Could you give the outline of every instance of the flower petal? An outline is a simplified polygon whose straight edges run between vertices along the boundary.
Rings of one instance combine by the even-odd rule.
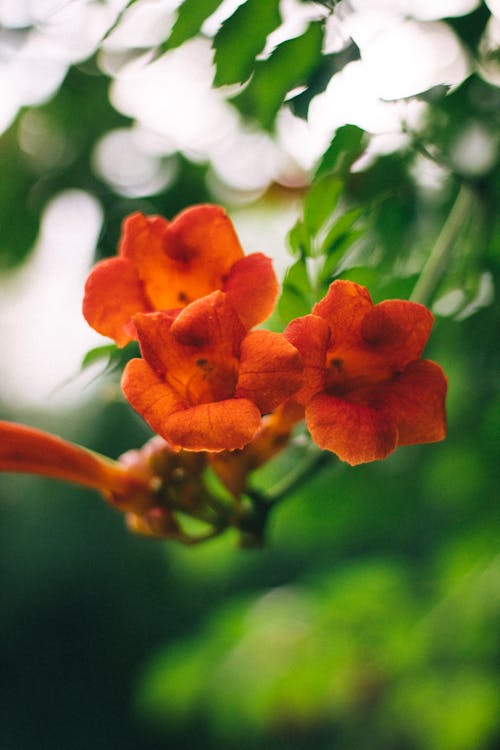
[[[238,360],[241,339],[245,336],[245,329],[236,312],[223,292],[217,291],[187,306],[176,317],[172,314],[162,312],[133,316],[143,356],[160,378],[167,381],[191,405],[222,400],[233,397],[237,380]]]
[[[447,381],[443,371],[437,364],[428,360],[419,360],[410,364],[400,375],[377,387],[375,396],[371,401],[372,405],[379,408],[395,422],[399,430],[398,445],[407,445],[434,442],[444,439],[446,432],[445,399],[447,388]]]
[[[137,505],[140,497],[144,499],[149,493],[150,474],[135,467],[125,467],[105,457],[43,431],[23,425],[0,421],[0,470],[21,473],[33,473],[63,480],[94,488],[102,491],[115,493]]]
[[[120,257],[128,259],[135,266],[137,274],[143,285],[144,292],[150,304],[150,309],[161,310],[177,308],[185,304],[188,300],[182,294],[182,290],[186,269],[181,265],[172,262],[166,253],[164,247],[164,238],[171,224],[164,218],[157,216],[147,217],[140,213],[134,213],[126,218],[123,223],[119,251]]]
[[[279,291],[279,284],[273,268],[271,259],[260,253],[253,253],[237,261],[232,267],[223,288],[247,330],[262,322],[272,313]]]
[[[138,312],[146,312],[151,309],[144,292],[143,287],[133,264],[125,258],[116,257],[101,261],[92,270],[86,282],[83,304],[83,314],[88,323],[100,333],[114,339],[120,347],[126,345],[132,338],[128,324],[132,315]]]
[[[243,257],[243,252],[238,237],[231,221],[222,207],[210,204],[200,204],[186,209],[177,215],[166,234],[164,244],[166,250],[171,258],[184,262],[191,260],[197,261],[209,277],[214,281],[227,272],[236,261]],[[221,285],[217,284],[211,288],[216,288]]]
[[[387,300],[376,305],[367,313],[362,322],[361,330],[364,340],[376,351],[382,354],[391,366],[398,369],[404,368],[408,363],[420,358],[432,328],[433,322],[433,315],[424,305],[402,300]]]
[[[188,405],[184,399],[167,383],[161,379],[144,359],[132,359],[127,364],[122,375],[121,384],[124,395],[131,405],[144,419],[154,431],[169,441],[164,426],[167,419],[172,413],[181,409],[185,409]]]
[[[295,347],[286,340],[282,334],[263,330],[258,330],[249,333],[241,342],[239,374],[236,389],[236,396],[252,400],[259,408],[262,413],[268,413],[295,393],[301,386],[302,382],[303,364],[299,353]]]
[[[201,404],[172,414],[164,421],[164,436],[174,445],[185,450],[218,452],[226,450],[241,449],[250,442],[259,429],[261,422],[260,410],[249,399],[234,399]]]
[[[233,357],[238,356],[241,342],[245,335],[246,331],[240,319],[225,293],[221,291],[216,291],[192,303],[179,313],[172,325],[171,332],[178,342],[184,346],[198,349],[217,350],[222,356]]]
[[[191,207],[180,213],[171,223],[159,216],[146,217],[138,212],[125,219],[119,255],[130,259],[134,264],[153,308],[157,310],[163,310],[181,307],[221,287],[224,279],[233,264],[244,255],[231,221],[222,208],[214,205],[203,204]]]
[[[164,377],[173,357],[177,352],[177,348],[170,331],[175,316],[167,312],[154,312],[152,313],[134,315],[133,322],[137,333],[142,355],[149,364],[160,377]],[[185,362],[181,352],[177,355],[180,363]]]
[[[364,404],[356,403],[324,394],[319,394],[306,406],[306,423],[313,439],[320,448],[332,451],[342,460],[352,465],[383,459],[396,448],[398,435],[396,424],[390,415]]]
[[[372,309],[373,305],[367,289],[353,282],[345,280],[337,280],[332,283],[326,296],[318,303],[313,306],[312,313],[323,318],[329,323],[331,334],[330,347],[344,347],[359,346],[363,341],[361,335],[361,325],[364,317]]]
[[[294,399],[303,405],[307,404],[316,393],[323,390],[325,382],[325,370],[326,354],[330,337],[330,330],[326,320],[316,315],[311,314],[291,321],[285,330],[284,335],[287,340],[297,348],[301,355],[304,365],[303,383],[301,389],[294,395]]]

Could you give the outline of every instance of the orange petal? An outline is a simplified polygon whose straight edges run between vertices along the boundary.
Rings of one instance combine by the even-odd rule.
[[[260,427],[261,419],[259,409],[250,401],[246,399],[230,399],[228,400],[201,404],[170,415],[165,422],[165,435],[172,444],[180,448],[193,451],[204,451],[217,452],[228,450],[242,449],[245,445],[249,443]]]
[[[191,298],[188,293],[189,279],[192,272],[190,265],[170,258],[165,248],[165,239],[172,225],[165,219],[158,216],[147,217],[140,213],[134,213],[124,220],[119,250],[120,256],[132,262],[143,285],[151,309],[156,310],[172,309],[184,306]]]
[[[325,368],[326,356],[330,335],[330,330],[326,321],[321,317],[311,314],[291,321],[285,330],[284,335],[298,350],[302,357],[304,365],[303,385],[299,392],[294,395],[294,399],[303,405],[307,404],[316,393],[323,390],[325,381]]]
[[[126,327],[132,316],[138,312],[147,312],[150,308],[142,284],[132,263],[126,259],[118,257],[104,260],[98,263],[91,272],[85,285],[85,291],[83,303],[83,314],[88,323],[98,332],[115,340],[121,348],[131,340],[130,329]]]
[[[237,235],[231,221],[222,207],[209,204],[200,204],[186,209],[177,215],[166,234],[164,243],[167,253],[174,259],[184,262],[194,260],[204,268],[208,276],[215,283],[222,275],[227,273],[233,264],[244,255]]]
[[[361,336],[361,324],[365,315],[372,309],[373,304],[366,288],[347,280],[336,280],[330,286],[328,293],[320,302],[314,305],[312,313],[325,319],[330,325],[331,336],[330,347],[346,347],[357,346],[364,342]]]
[[[180,312],[172,325],[171,332],[178,342],[187,347],[217,351],[223,356],[232,357],[238,356],[241,342],[246,332],[240,319],[225,293],[221,291],[214,292],[194,302]]]
[[[231,221],[222,208],[214,205],[203,204],[186,209],[170,223],[160,217],[146,217],[141,214],[133,214],[124,223],[120,254],[133,262],[144,285],[147,296],[154,309],[161,310],[181,307],[221,287],[232,265],[244,255]]]
[[[174,320],[174,315],[166,312],[155,312],[146,314],[138,314],[132,319],[137,333],[142,355],[159,376],[163,378],[169,366],[171,357],[171,347],[176,344],[171,335],[170,329]]]
[[[246,333],[243,325],[234,309],[223,292],[217,291],[190,304],[175,319],[167,313],[156,313],[134,317],[143,356],[161,379],[165,379],[192,405],[200,403],[223,400],[233,397],[236,383],[240,342]]]
[[[251,399],[257,405],[262,413],[268,413],[295,393],[301,386],[302,382],[303,364],[299,353],[295,347],[286,340],[282,334],[263,330],[258,330],[249,333],[243,340],[241,345],[239,373],[236,391],[238,397]]]
[[[223,288],[247,330],[262,322],[272,313],[279,291],[279,284],[273,268],[271,259],[260,253],[253,253],[239,260],[232,266]]]
[[[323,394],[316,395],[306,408],[306,423],[313,439],[320,448],[332,451],[342,460],[352,465],[383,459],[397,447],[398,432],[395,422],[389,415],[372,407]]]
[[[166,419],[175,411],[186,408],[187,404],[171,386],[159,377],[146,361],[142,359],[133,359],[128,362],[124,370],[121,381],[121,386],[125,396],[131,405],[144,419],[156,433],[169,440],[164,427]]]
[[[147,217],[138,211],[126,217],[123,222],[118,252],[119,256],[128,259],[136,266],[140,266],[148,255],[154,255],[158,252],[162,245],[161,241],[170,224],[167,220],[159,216],[151,216]]]
[[[134,493],[149,493],[149,477],[146,473],[123,467],[118,463],[43,431],[22,425],[0,421],[0,470],[21,473],[33,473],[71,482],[131,498]]]
[[[446,436],[445,398],[447,389],[447,381],[443,371],[437,364],[428,360],[419,360],[412,363],[398,376],[378,387],[371,402],[376,407],[384,411],[397,425],[399,432],[398,445],[408,445],[440,441]]]
[[[172,310],[184,307],[191,302],[222,288],[233,265],[243,257],[243,252],[231,221],[220,206],[204,204],[185,209],[172,223],[159,216],[147,217],[140,213],[135,213],[126,218],[123,225],[118,258],[112,259],[116,273],[108,270],[100,284],[102,271],[92,276],[92,285],[89,289],[83,312],[91,325],[101,332],[120,340],[121,346],[133,337],[133,327],[123,332],[122,328],[135,313],[157,310]],[[261,262],[259,269],[253,269],[253,261],[249,265],[246,274],[258,279],[255,308],[260,320],[269,314],[274,300],[276,280],[269,262]],[[229,284],[234,287],[231,293],[240,303],[243,317],[252,316],[237,279]]]
[[[426,307],[420,304],[401,300],[387,300],[376,305],[368,312],[362,322],[361,329],[363,338],[376,352],[381,353],[391,366],[398,369],[404,368],[408,363],[420,358],[430,333],[433,323],[433,315]]]

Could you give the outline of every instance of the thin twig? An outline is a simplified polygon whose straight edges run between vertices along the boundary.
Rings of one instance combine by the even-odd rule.
[[[472,189],[467,184],[462,184],[456,198],[455,202],[428,258],[410,297],[411,301],[428,304],[446,269],[447,264],[453,251],[455,243],[465,223],[469,218],[473,197]]]
[[[314,458],[305,465],[301,465],[298,469],[277,483],[269,494],[254,490],[246,490],[245,494],[257,505],[274,506],[281,501],[298,488],[326,465],[331,462],[334,455],[327,451],[323,451],[315,454]]]

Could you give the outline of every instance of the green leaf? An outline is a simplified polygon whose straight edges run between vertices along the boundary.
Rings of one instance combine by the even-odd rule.
[[[372,290],[379,282],[379,273],[377,268],[365,266],[358,266],[343,271],[338,276],[338,278],[349,280],[366,287],[372,292]]]
[[[108,366],[120,351],[115,344],[107,344],[96,347],[88,351],[84,356],[81,365],[81,369],[84,370],[95,363],[104,359],[108,360],[107,364]]]
[[[309,233],[308,233],[303,221],[299,218],[288,234],[287,238],[292,254],[300,255],[302,257],[311,255],[311,246]]]
[[[346,254],[356,241],[365,234],[365,229],[361,230],[353,230],[346,232],[338,237],[330,249],[329,253],[326,255],[324,263],[320,273],[320,282],[327,285],[336,275],[336,270]]]
[[[344,177],[349,173],[351,165],[361,154],[366,146],[366,136],[365,131],[354,125],[346,125],[338,128],[327,150],[324,154],[318,166],[316,173],[316,178],[328,173],[330,173]]]
[[[312,23],[303,35],[287,41],[277,47],[268,59],[256,62],[254,74],[247,87],[231,101],[244,116],[256,118],[265,129],[271,129],[275,118],[288,92],[306,81],[311,72],[320,63],[323,34],[322,26],[318,23]]]
[[[282,293],[278,303],[278,310],[280,317],[285,324],[289,322],[293,318],[309,314],[314,300],[305,260],[301,258],[289,268],[284,279]]]
[[[2,137],[2,146],[0,153],[0,269],[12,268],[24,261],[34,245],[39,230],[40,218],[40,212],[43,207],[40,201],[33,200],[32,195],[37,176],[29,162],[22,153],[17,142],[17,132],[15,127],[11,127]],[[26,200],[29,195],[31,200]]]
[[[214,86],[219,86],[243,82],[249,78],[255,66],[255,58],[263,50],[267,37],[281,22],[281,17],[279,11],[279,0],[246,0],[245,4],[240,5],[230,18],[225,21],[217,33],[214,39],[216,74],[214,81]]]
[[[196,35],[200,30],[203,23],[217,8],[220,4],[220,0],[185,0],[178,9],[178,14],[170,35],[168,39],[160,45],[160,53],[176,48]]]
[[[328,254],[336,251],[339,240],[346,236],[365,211],[364,207],[356,207],[344,213],[331,227],[321,245],[321,254]]]
[[[316,235],[326,221],[332,214],[335,208],[340,194],[343,187],[343,182],[336,176],[327,175],[319,179],[314,180],[304,200],[304,222],[309,234]]]

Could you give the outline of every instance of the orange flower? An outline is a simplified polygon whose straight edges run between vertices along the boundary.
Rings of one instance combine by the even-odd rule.
[[[114,339],[120,347],[137,338],[131,318],[134,314],[165,310],[178,310],[193,301],[218,289],[226,292],[247,330],[266,319],[272,311],[278,292],[278,284],[270,259],[260,253],[244,255],[232,223],[222,208],[215,205],[202,204],[184,210],[171,222],[159,216],[147,217],[139,213],[132,214],[124,222],[118,257],[106,259],[96,265],[87,279],[83,304],[83,314],[89,324],[99,332]]]
[[[240,449],[252,440],[261,425],[261,415],[272,411],[301,387],[303,363],[296,349],[281,334],[259,329],[248,333],[232,305],[229,296],[220,290],[191,303],[177,315],[164,312],[134,315],[134,319],[143,358],[131,360],[127,365],[122,378],[122,387],[128,401],[144,418],[155,432],[161,435],[174,447],[195,451],[217,451]]]
[[[152,475],[143,468],[136,466],[126,466],[43,431],[26,426],[0,420],[0,471],[23,473],[31,473],[48,476],[100,490],[107,498],[124,510],[133,510],[138,512],[152,503],[154,488],[151,483]]]
[[[438,441],[446,436],[444,404],[447,384],[443,370],[434,362],[420,359],[432,327],[433,315],[423,305],[399,300],[388,300],[373,306],[368,290],[350,281],[337,280],[333,283],[324,299],[314,306],[311,314],[290,322],[284,335],[302,354],[304,362],[304,385],[295,398],[306,408],[306,422],[313,439],[320,448],[332,451],[341,459],[353,465],[384,458],[398,446]]]

